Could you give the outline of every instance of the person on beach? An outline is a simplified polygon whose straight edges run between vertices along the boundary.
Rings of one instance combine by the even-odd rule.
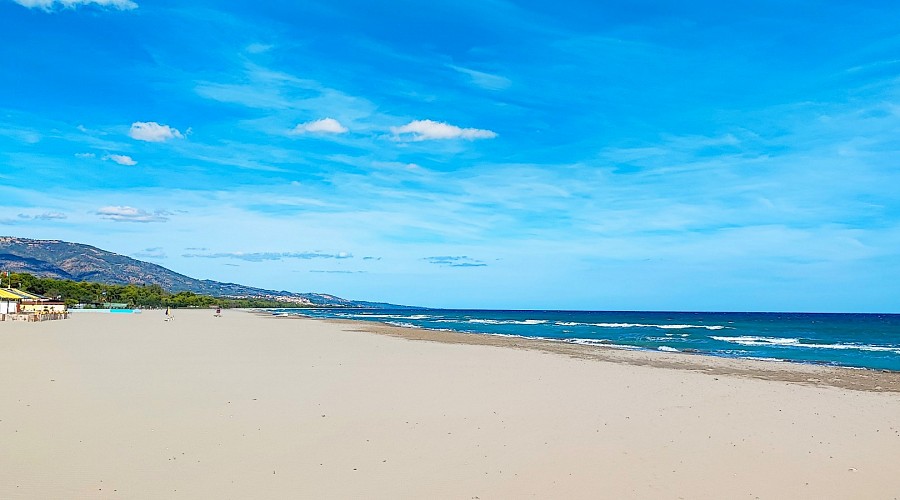
[[[214,316],[217,317],[221,317],[221,307],[217,306]]]
[[[168,305],[165,312],[166,319],[165,320],[165,321],[169,321],[174,319],[174,315],[170,312],[170,309]]]

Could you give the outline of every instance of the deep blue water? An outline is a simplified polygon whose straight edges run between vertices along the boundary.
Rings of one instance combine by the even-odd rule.
[[[638,349],[689,352],[725,357],[763,358],[797,362],[900,371],[900,314],[729,313],[709,312],[627,312],[404,309],[400,310],[348,309],[275,309],[273,314],[299,314],[314,317],[376,321],[394,325],[479,334],[495,334],[550,339],[583,344]]]

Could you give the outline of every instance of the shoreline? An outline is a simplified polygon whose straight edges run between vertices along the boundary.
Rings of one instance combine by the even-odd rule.
[[[669,369],[685,370],[713,375],[730,376],[785,382],[814,386],[832,387],[857,391],[900,393],[900,372],[865,368],[823,365],[785,360],[768,360],[748,358],[727,358],[702,353],[657,351],[646,349],[631,349],[608,346],[578,344],[561,340],[532,338],[500,334],[468,333],[449,330],[434,330],[417,327],[402,327],[376,321],[319,318],[298,314],[287,316],[279,316],[257,309],[254,313],[275,318],[288,318],[295,317],[352,327],[352,331],[366,332],[411,340],[453,344],[481,345],[546,352],[578,359]]]

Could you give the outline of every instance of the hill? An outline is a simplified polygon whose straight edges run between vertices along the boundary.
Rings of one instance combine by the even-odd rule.
[[[170,292],[188,291],[199,294],[226,297],[248,297],[271,298],[288,303],[352,307],[398,307],[390,304],[350,300],[327,294],[269,290],[232,283],[196,279],[173,271],[161,266],[104,250],[88,245],[57,240],[39,240],[7,236],[0,238],[0,270],[29,273],[38,277],[97,282],[109,284],[129,284],[158,285]]]

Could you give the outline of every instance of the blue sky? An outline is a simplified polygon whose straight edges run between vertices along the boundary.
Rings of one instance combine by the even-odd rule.
[[[668,310],[900,311],[900,8],[891,2],[750,2],[436,1],[182,2],[131,0],[0,0],[0,234],[82,242],[160,264],[190,276],[278,289],[325,292],[351,298],[443,307]]]

